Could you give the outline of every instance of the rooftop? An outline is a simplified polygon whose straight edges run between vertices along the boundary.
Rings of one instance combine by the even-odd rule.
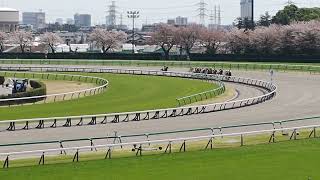
[[[11,8],[4,7],[0,7],[0,11],[9,12],[18,12],[18,10]]]

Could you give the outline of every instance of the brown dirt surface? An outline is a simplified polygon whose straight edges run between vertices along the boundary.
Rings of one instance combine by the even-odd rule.
[[[47,93],[48,95],[52,94],[69,93],[67,92],[79,91],[87,89],[94,88],[95,86],[94,84],[88,83],[79,82],[71,81],[41,81],[46,84],[47,89]]]

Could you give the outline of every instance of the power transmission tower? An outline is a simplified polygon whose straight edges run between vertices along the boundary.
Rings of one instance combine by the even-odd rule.
[[[217,22],[217,6],[215,4],[214,9],[214,23],[216,26]]]
[[[200,0],[200,1],[201,2],[196,5],[200,7],[196,10],[199,12],[198,16],[200,17],[200,21],[199,23],[204,26],[205,26],[205,18],[207,15],[206,13],[207,9],[208,8],[206,8],[208,4],[207,3],[206,4],[204,0]]]
[[[108,10],[107,13],[108,11],[107,21],[107,25],[112,28],[115,28],[116,26],[116,16],[117,12],[116,7],[117,9],[116,4],[116,3],[117,2],[113,1],[112,0],[111,5],[108,6]]]
[[[219,4],[218,9],[218,24],[220,27],[221,23],[221,9]]]
[[[210,11],[210,16],[209,17],[210,23],[211,25],[215,24],[215,16],[213,12],[213,10]]]
[[[290,0],[289,0],[284,4],[289,5],[294,5],[296,3],[294,1]]]

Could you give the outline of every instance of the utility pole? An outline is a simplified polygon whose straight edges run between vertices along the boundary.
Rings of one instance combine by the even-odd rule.
[[[120,26],[122,29],[123,23],[123,14],[120,14]]]
[[[250,0],[253,2],[251,3],[252,5],[251,9],[252,8],[251,10],[252,12],[251,17],[252,15],[251,23],[252,21],[252,27],[254,27],[254,0]]]
[[[131,18],[133,22],[132,25],[133,23],[132,36],[132,52],[134,55],[135,51],[135,19],[140,17],[139,12],[140,11],[128,11],[127,14],[128,14],[128,18]]]

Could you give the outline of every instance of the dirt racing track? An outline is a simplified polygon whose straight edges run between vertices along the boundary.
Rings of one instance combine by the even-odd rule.
[[[164,118],[155,120],[127,122],[123,123],[117,123],[97,124],[93,126],[80,126],[36,129],[12,131],[0,131],[1,144],[16,143],[39,141],[51,141],[69,139],[87,138],[111,136],[117,132],[117,135],[144,134],[155,132],[163,132],[201,128],[218,128],[224,126],[266,122],[270,122],[315,116],[320,116],[320,98],[319,94],[320,90],[320,76],[307,73],[293,72],[281,73],[283,72],[275,72],[274,81],[277,87],[277,93],[275,97],[265,102],[246,107],[216,112]],[[226,86],[232,86],[238,93],[234,100],[238,100],[261,96],[267,93],[266,90],[258,87],[226,82]],[[270,81],[270,76],[269,72],[263,71],[238,71],[232,73],[238,77],[244,77],[257,79],[265,81]],[[33,150],[51,148],[58,148],[55,144],[12,147],[0,147],[0,153],[5,153],[15,151]],[[267,129],[272,127],[268,125],[253,127],[231,128],[224,131],[227,132],[237,132],[250,129],[251,130]],[[184,134],[172,134],[164,135],[160,138],[175,138],[185,136],[191,136],[202,135],[204,132],[189,132]],[[299,121],[285,126],[306,125],[314,123],[314,121]],[[75,143],[65,144],[65,146],[83,146],[88,145],[88,142],[77,142]],[[136,137],[126,141],[132,141],[145,140],[142,138]],[[182,72],[187,71],[187,69],[174,69],[171,71]],[[98,141],[94,144],[102,144],[106,141]],[[150,68],[141,68],[144,70],[157,70]],[[57,68],[62,68],[67,66],[54,66]],[[112,67],[116,69],[121,67]]]

